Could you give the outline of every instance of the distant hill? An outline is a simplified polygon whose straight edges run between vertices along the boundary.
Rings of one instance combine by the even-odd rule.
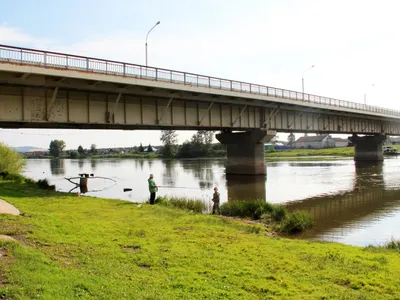
[[[20,147],[13,147],[15,148],[12,148],[18,152],[23,153],[35,151],[47,151],[46,149],[38,148],[39,147],[27,146],[24,146]]]

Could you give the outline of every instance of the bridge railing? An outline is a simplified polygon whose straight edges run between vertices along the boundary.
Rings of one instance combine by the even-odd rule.
[[[260,95],[326,105],[334,107],[341,107],[384,114],[391,116],[400,116],[400,111],[374,106],[330,98],[283,89],[261,85],[219,78],[178,71],[133,64],[61,53],[22,48],[4,45],[0,45],[0,61],[21,64],[35,65],[44,67],[57,68],[76,70],[94,73],[98,73],[153,80],[206,88]]]

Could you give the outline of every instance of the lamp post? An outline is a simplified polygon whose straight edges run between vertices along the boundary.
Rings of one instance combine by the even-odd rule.
[[[365,92],[364,94],[364,105],[366,105],[367,98],[367,94]],[[374,87],[376,85],[374,84],[373,83],[371,87]]]
[[[147,42],[148,36],[151,31],[158,25],[160,24],[160,21],[158,21],[148,32],[146,36],[145,49],[145,62],[147,67],[148,65],[148,54],[147,47],[148,49]]]
[[[312,68],[314,68],[315,65],[312,65],[311,67],[307,69],[303,72],[302,81],[302,88],[303,100],[304,98],[304,74],[309,70]]]

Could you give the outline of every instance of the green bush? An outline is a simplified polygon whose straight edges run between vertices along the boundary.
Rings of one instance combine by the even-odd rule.
[[[283,220],[287,215],[287,210],[285,206],[281,205],[273,205],[273,209],[271,213],[271,217],[274,221],[279,222]]]
[[[293,234],[302,232],[309,229],[313,226],[314,220],[312,216],[309,213],[301,211],[297,211],[291,214],[290,214],[284,218],[281,224],[280,230],[284,233]]]
[[[20,174],[16,173],[0,172],[0,178],[7,181],[24,182],[25,178],[25,177]]]
[[[19,153],[2,143],[0,143],[0,172],[7,172],[11,174],[20,174],[25,164],[25,160],[23,158]]]
[[[47,179],[42,179],[37,181],[37,185],[42,189],[49,190],[55,190],[55,185],[50,185]]]
[[[241,200],[235,200],[237,201],[228,202],[221,205],[221,214],[225,216],[239,217],[244,218],[248,217],[256,220],[260,219],[263,214],[270,213],[274,210],[273,205],[262,200],[247,200],[249,201]]]

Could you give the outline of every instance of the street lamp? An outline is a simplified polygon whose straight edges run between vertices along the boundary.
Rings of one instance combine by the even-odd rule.
[[[160,24],[160,21],[158,21],[148,32],[146,36],[145,49],[145,57],[146,67],[148,64],[148,58],[147,45],[147,41],[149,33],[158,25]]]
[[[366,105],[366,101],[367,95],[368,94],[364,93],[364,105]],[[372,87],[376,86],[374,85],[376,84],[372,84]]]
[[[314,68],[314,65],[311,66],[311,67],[307,69],[303,72],[302,81],[302,87],[303,99],[304,97],[304,74],[309,70],[312,68]]]

